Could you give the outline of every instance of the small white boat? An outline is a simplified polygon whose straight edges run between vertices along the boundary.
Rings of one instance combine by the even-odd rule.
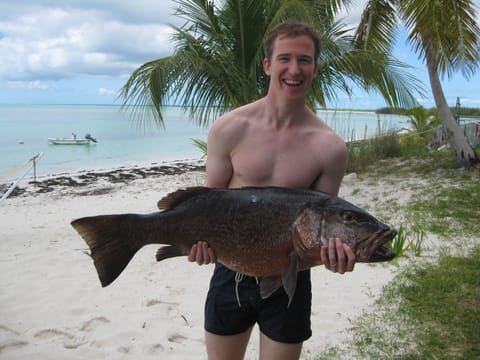
[[[68,138],[48,138],[48,142],[55,145],[89,145],[91,141],[92,142],[97,142],[90,134],[86,134],[84,138],[79,138],[74,134],[72,134],[72,137]]]
[[[83,139],[63,138],[48,138],[48,140],[51,144],[60,145],[88,145],[91,141],[87,139]]]

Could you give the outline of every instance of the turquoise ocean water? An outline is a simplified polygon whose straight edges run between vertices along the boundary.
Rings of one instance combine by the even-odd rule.
[[[5,172],[31,158],[39,152],[43,152],[45,156],[37,163],[36,170],[38,176],[77,172],[83,170],[104,170],[124,166],[146,166],[150,164],[200,158],[202,154],[193,144],[192,139],[206,140],[208,129],[200,127],[188,119],[187,115],[179,107],[167,107],[164,114],[165,128],[148,125],[144,126],[133,119],[131,113],[122,111],[120,106],[103,105],[0,105],[0,173]],[[405,118],[396,116],[381,116],[368,112],[321,111],[317,113],[346,140],[359,139],[373,135],[379,127],[383,130],[387,129],[407,127],[408,123]],[[84,146],[50,145],[46,138],[53,137],[70,137],[73,132],[82,138],[87,132],[97,139],[98,143]]]

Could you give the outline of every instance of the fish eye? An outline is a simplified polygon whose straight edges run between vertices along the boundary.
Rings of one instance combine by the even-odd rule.
[[[355,214],[353,212],[345,211],[343,214],[343,220],[348,222],[355,221],[357,218]]]

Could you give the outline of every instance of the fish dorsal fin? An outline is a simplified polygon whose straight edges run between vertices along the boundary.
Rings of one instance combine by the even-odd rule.
[[[184,189],[180,189],[176,191],[170,193],[158,201],[157,206],[160,210],[165,210],[170,209],[174,207],[180,203],[186,200],[198,195],[203,192],[211,190],[211,188],[199,186],[200,187],[189,187]]]

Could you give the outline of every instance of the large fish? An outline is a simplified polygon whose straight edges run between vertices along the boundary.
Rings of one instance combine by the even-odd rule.
[[[221,263],[234,271],[253,276],[261,277],[260,289],[262,297],[266,298],[282,285],[291,300],[295,291],[297,272],[321,264],[320,247],[332,237],[339,237],[352,248],[358,262],[374,262],[391,260],[396,255],[383,245],[395,236],[396,232],[363,210],[340,198],[325,193],[309,190],[274,187],[247,187],[236,189],[227,189],[196,187],[170,193],[157,203],[161,211],[143,215],[138,214],[104,215],[81,218],[73,221],[72,225],[88,244],[102,286],[107,286],[118,277],[138,250],[145,245],[154,243],[169,244],[159,249],[156,255],[157,261],[188,254],[193,244],[199,241],[207,241]]]

